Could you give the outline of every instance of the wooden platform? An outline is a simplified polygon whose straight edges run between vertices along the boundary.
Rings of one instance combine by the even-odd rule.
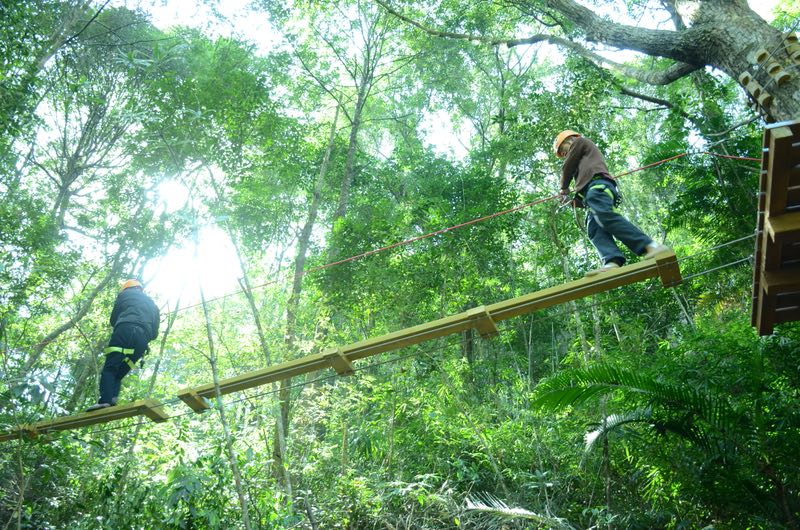
[[[21,425],[11,432],[0,434],[0,441],[12,440],[22,436],[33,438],[39,435],[62,430],[67,430],[137,416],[145,416],[156,422],[164,422],[169,418],[163,410],[161,402],[151,399],[145,399],[128,404],[110,407],[90,412],[58,418],[53,420],[43,421],[28,425]]]
[[[412,345],[472,328],[477,329],[482,337],[490,337],[498,333],[496,322],[599,293],[654,277],[660,277],[664,286],[674,286],[681,282],[681,276],[675,254],[671,249],[650,260],[642,261],[590,278],[584,278],[519,297],[486,306],[480,306],[458,314],[377,337],[335,348],[220,381],[219,390],[222,395],[263,385],[306,373],[331,367],[341,375],[353,374],[353,362],[366,357]],[[213,383],[182,390],[177,395],[197,413],[210,408],[209,399],[216,395]]]
[[[766,128],[764,134],[759,196],[753,282],[753,300],[751,321],[761,335],[772,334],[775,325],[786,322],[800,320],[800,121],[775,123]]]

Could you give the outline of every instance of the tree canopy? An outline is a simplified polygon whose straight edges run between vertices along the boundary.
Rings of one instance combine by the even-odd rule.
[[[139,278],[162,311],[161,330],[142,366],[123,380],[122,402],[151,398],[164,402],[170,419],[161,425],[135,419],[1,443],[0,522],[4,528],[305,528],[309,529],[572,528],[799,528],[800,486],[794,452],[800,429],[800,324],[783,324],[770,337],[759,337],[749,324],[753,248],[762,130],[770,122],[800,118],[797,3],[781,2],[768,23],[744,1],[514,0],[506,3],[414,0],[254,1],[229,20],[222,2],[205,5],[209,21],[154,24],[156,8],[105,2],[34,0],[0,5],[0,430],[79,412],[96,401],[111,308],[123,279]],[[621,185],[623,213],[652,237],[675,248],[685,282],[674,288],[642,282],[505,321],[491,340],[469,330],[359,361],[349,378],[325,370],[213,400],[211,411],[197,415],[174,397],[180,391],[568,282],[598,265],[580,211],[557,204],[560,162],[552,153],[553,137],[564,128],[578,131],[595,141]],[[236,270],[202,272],[224,257]],[[246,33],[253,20],[269,35]]]

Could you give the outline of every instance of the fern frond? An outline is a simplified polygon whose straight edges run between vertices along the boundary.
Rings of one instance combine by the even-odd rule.
[[[531,406],[553,410],[560,410],[570,406],[577,406],[598,395],[606,395],[616,391],[639,395],[652,405],[657,405],[666,410],[676,413],[689,413],[693,416],[702,420],[719,432],[727,432],[736,420],[735,414],[724,398],[710,395],[687,385],[674,385],[666,384],[648,376],[607,364],[598,364],[590,367],[565,371],[540,383],[537,387],[537,396]]]
[[[545,525],[549,528],[560,530],[575,530],[565,519],[552,516],[538,514],[525,509],[516,507],[512,508],[502,501],[488,493],[485,493],[474,498],[467,498],[465,508],[467,510],[505,519],[523,519],[536,521],[537,523]]]
[[[592,431],[588,431],[584,436],[585,446],[585,451],[588,452],[592,449],[596,441],[605,437],[612,431],[626,424],[637,423],[652,423],[652,407],[642,407],[620,414],[614,414],[607,416],[604,422],[596,429]]]

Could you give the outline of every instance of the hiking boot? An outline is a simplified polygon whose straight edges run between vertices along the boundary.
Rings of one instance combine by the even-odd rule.
[[[108,403],[97,403],[93,405],[92,405],[86,409],[86,412],[91,412],[109,407],[112,405]]]
[[[612,261],[605,264],[601,267],[589,271],[585,273],[585,277],[590,277],[607,272],[620,268],[620,265],[617,263]]]
[[[651,259],[660,253],[665,252],[671,250],[668,246],[662,244],[658,244],[652,243],[646,247],[646,252],[643,259]]]

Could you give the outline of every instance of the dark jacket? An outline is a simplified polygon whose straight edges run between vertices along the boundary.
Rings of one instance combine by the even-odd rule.
[[[560,185],[561,190],[568,190],[573,180],[575,190],[579,192],[592,180],[595,175],[601,175],[609,179],[614,180],[609,171],[601,153],[595,144],[587,138],[580,137],[575,139],[564,161]]]
[[[133,287],[124,290],[117,297],[114,304],[110,318],[110,323],[113,327],[123,323],[130,323],[138,325],[144,329],[148,334],[148,341],[155,339],[158,334],[160,319],[160,314],[158,308],[151,298],[146,295],[140,288]]]

